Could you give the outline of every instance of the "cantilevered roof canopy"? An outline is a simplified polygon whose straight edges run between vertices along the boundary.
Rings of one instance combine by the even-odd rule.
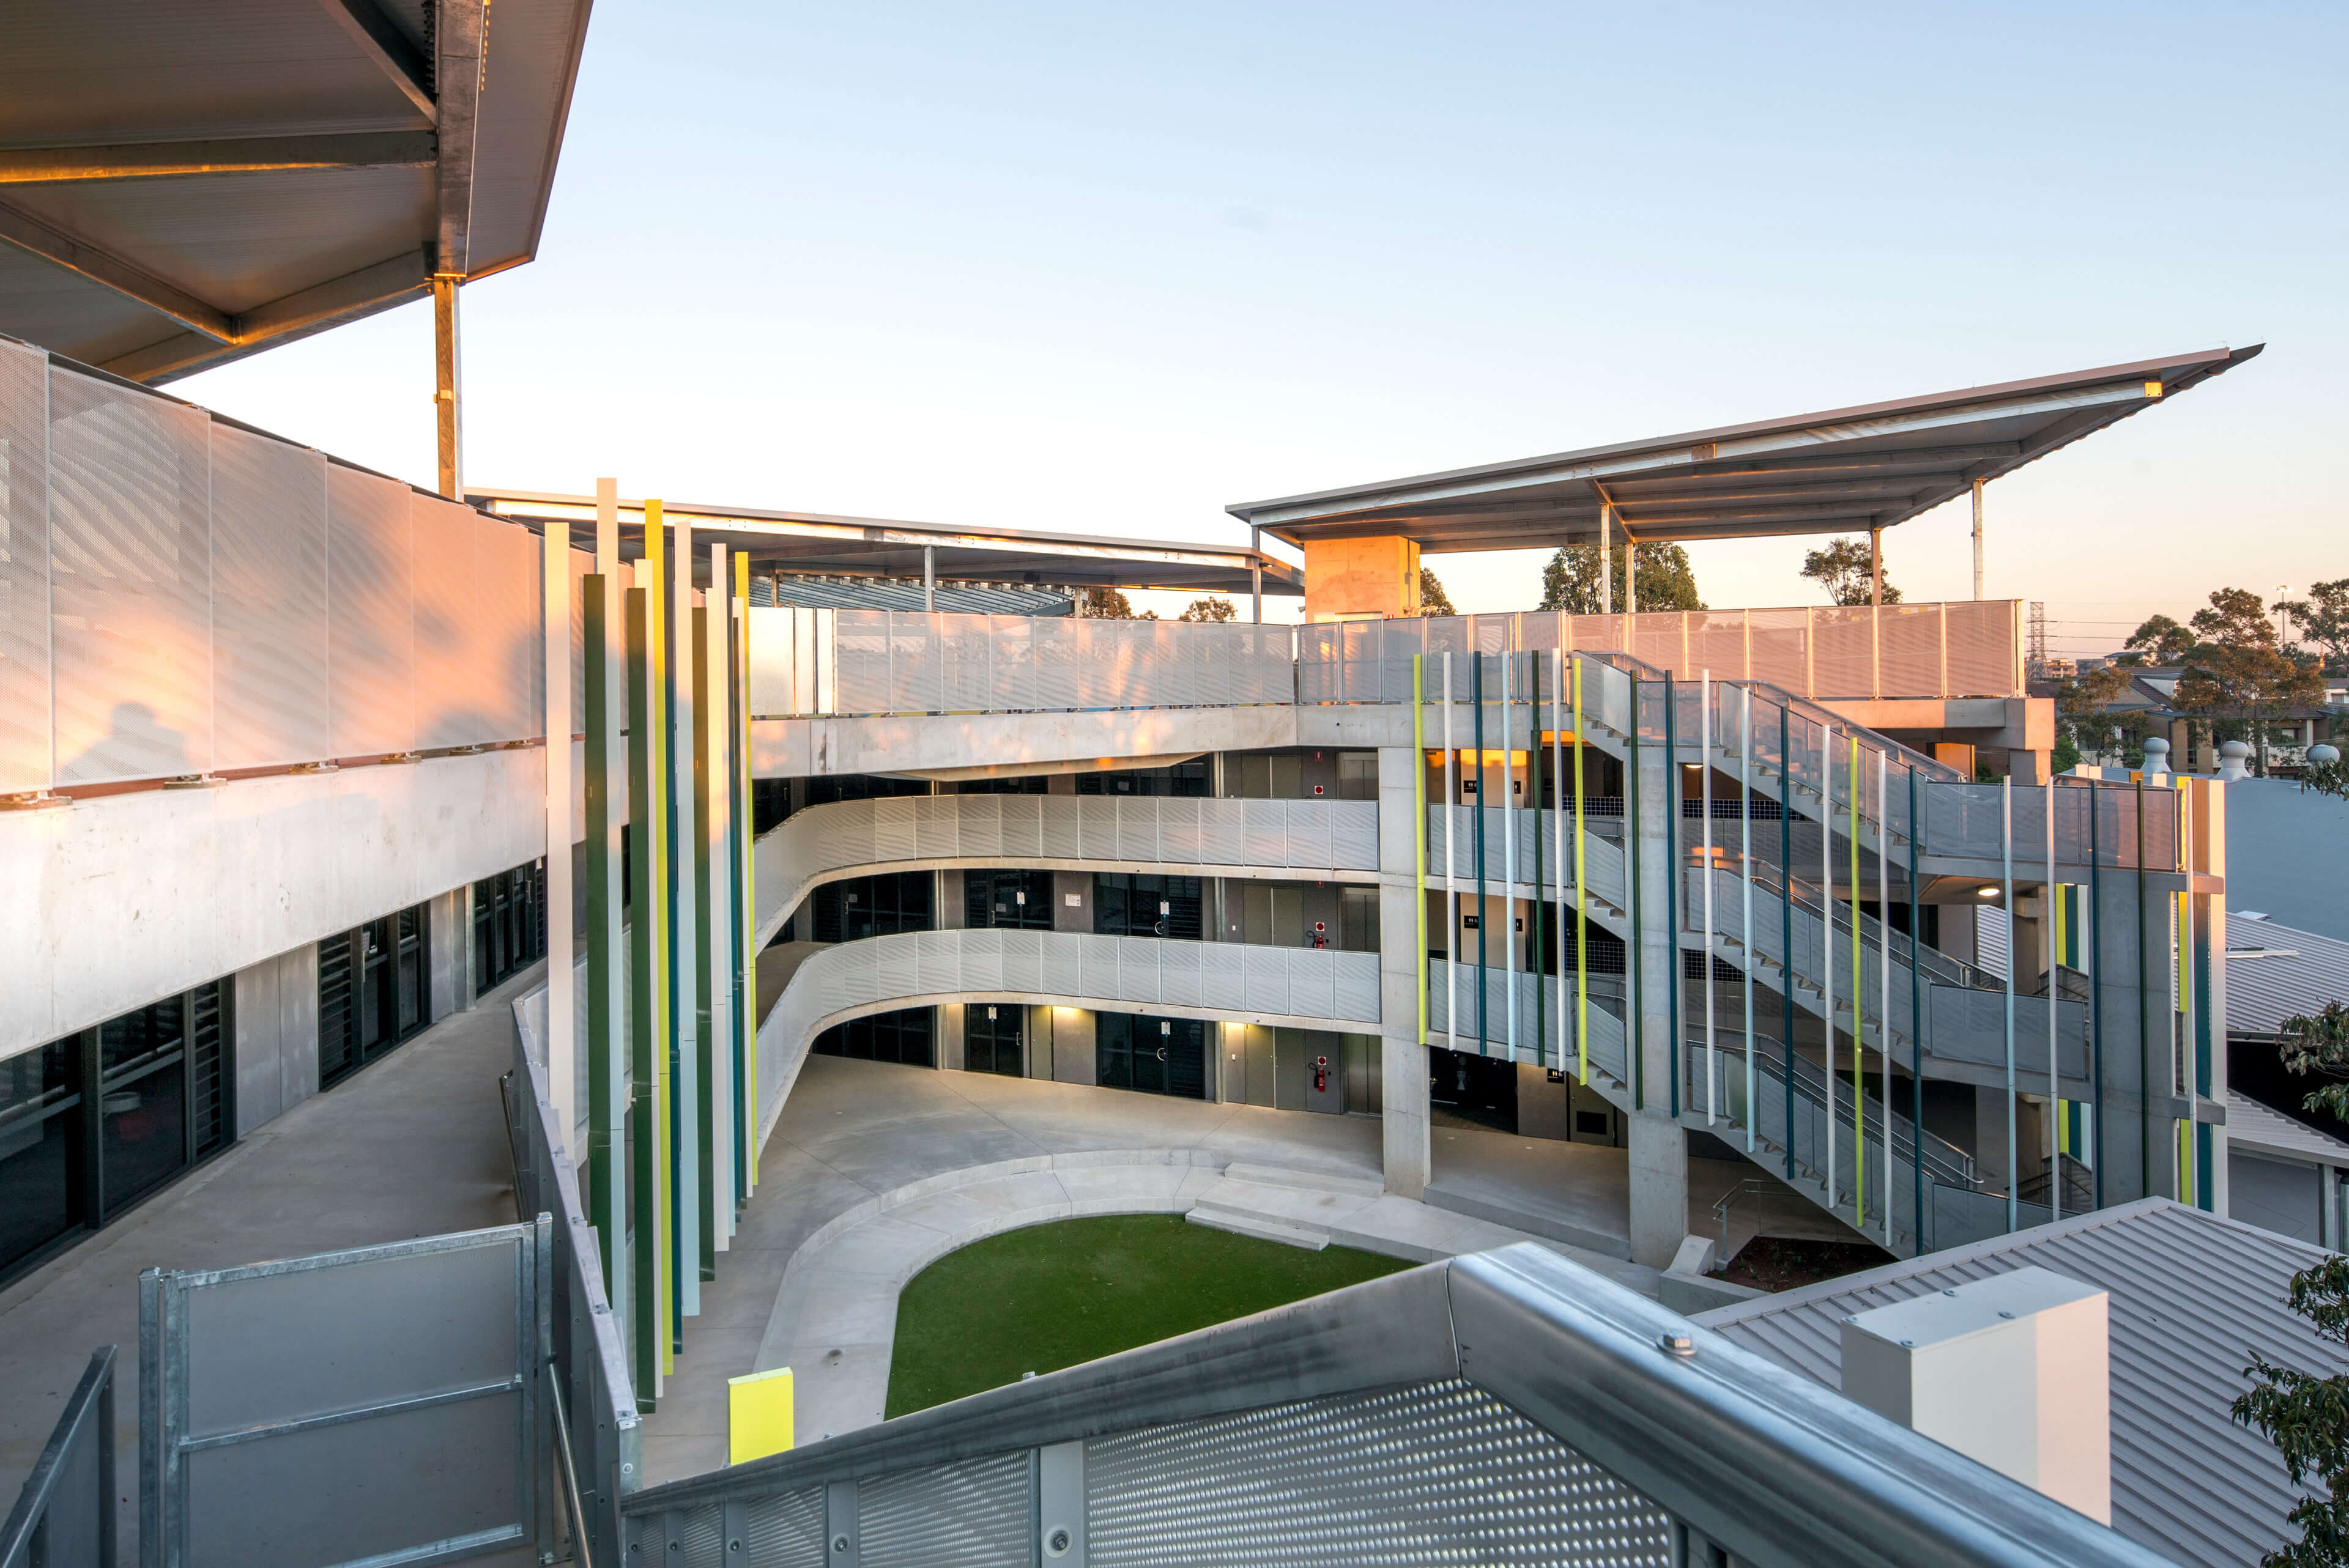
[[[584,0],[13,0],[0,7],[0,330],[131,379],[159,383],[423,295],[436,270],[474,279],[531,260],[538,242],[590,10]]]
[[[1543,548],[1597,542],[1601,503],[1612,502],[1624,532],[1641,542],[1850,531],[1894,525],[1967,491],[1973,480],[1994,479],[2213,377],[2261,352],[2259,346],[2134,363],[1231,506],[1228,513],[1290,542],[1375,536],[1408,536],[1428,552]]]
[[[664,500],[666,517],[689,520],[698,542],[724,543],[750,556],[755,570],[922,579],[926,549],[934,552],[936,576],[941,581],[999,582],[1247,593],[1252,567],[1261,566],[1265,593],[1294,596],[1303,593],[1302,573],[1277,557],[1247,548],[999,529],[958,529],[924,523]],[[561,520],[573,522],[577,543],[595,516],[594,497],[468,487],[468,501],[524,522]],[[624,556],[641,554],[643,502],[624,499],[619,504]]]

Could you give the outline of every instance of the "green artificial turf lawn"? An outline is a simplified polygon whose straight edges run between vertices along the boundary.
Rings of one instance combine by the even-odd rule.
[[[1318,1253],[1187,1223],[1180,1214],[1067,1219],[982,1240],[941,1259],[915,1278],[900,1295],[885,1412],[892,1418],[1019,1380],[1026,1371],[1041,1374],[1408,1268],[1407,1263],[1335,1245]]]

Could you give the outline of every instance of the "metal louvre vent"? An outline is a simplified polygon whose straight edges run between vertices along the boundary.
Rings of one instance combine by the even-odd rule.
[[[895,1568],[984,1568],[989,1564],[1025,1568],[1031,1563],[1031,1466],[1025,1450],[864,1481],[858,1488],[858,1516],[863,1562]]]
[[[1664,1511],[1472,1384],[1455,1379],[1383,1393],[1315,1400],[1092,1440],[1086,1448],[1088,1563],[1094,1568],[1131,1564],[1561,1564],[1670,1568],[1673,1526]]]

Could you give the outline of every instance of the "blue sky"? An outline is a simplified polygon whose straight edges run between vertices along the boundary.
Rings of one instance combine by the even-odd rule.
[[[2263,358],[1990,488],[1990,593],[2048,600],[2071,651],[2096,651],[2151,608],[2181,613],[2221,583],[2261,592],[2349,573],[2342,503],[2318,483],[2343,427],[2344,180],[2338,91],[2349,7],[1772,6],[766,5],[604,0],[597,5],[540,261],[467,291],[468,477],[478,482],[577,490],[613,472],[627,492],[926,520],[1195,538],[1237,538],[1226,502],[2189,350],[2266,341]],[[175,392],[425,483],[431,472],[429,308],[416,305],[181,383]],[[1795,541],[1709,543],[1693,555],[1713,604],[1806,603]],[[1969,594],[1968,518],[1951,505],[1889,536],[1890,572],[1913,599]],[[1537,557],[1434,558],[1463,608],[1525,608],[1537,593]]]

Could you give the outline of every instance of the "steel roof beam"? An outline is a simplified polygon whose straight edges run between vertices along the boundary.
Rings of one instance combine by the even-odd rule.
[[[98,247],[80,240],[19,209],[0,204],[0,239],[108,289],[214,341],[226,342],[234,336],[234,325],[227,314]]]
[[[2017,455],[2023,448],[2018,440],[1913,449],[1847,451],[1823,447],[1803,456],[1780,459],[1703,460],[1691,466],[1692,477],[1710,478],[1780,476],[1812,471],[1827,473],[1881,472],[1903,469],[1961,468],[1967,464]],[[1628,479],[1621,483],[1648,482]]]
[[[486,67],[487,0],[430,0],[437,7],[435,81],[439,135],[438,272],[460,277],[467,275],[479,98]]]
[[[322,5],[389,81],[429,121],[438,119],[429,63],[372,0],[320,0]]]
[[[0,149],[0,185],[35,185],[323,169],[419,166],[435,162],[434,137],[428,130],[256,138],[78,147]]]
[[[255,352],[263,346],[296,338],[416,297],[429,286],[429,254],[419,249],[264,304],[224,321],[231,333],[226,342],[192,333],[178,335],[107,362],[100,368],[129,379],[156,384]]]

